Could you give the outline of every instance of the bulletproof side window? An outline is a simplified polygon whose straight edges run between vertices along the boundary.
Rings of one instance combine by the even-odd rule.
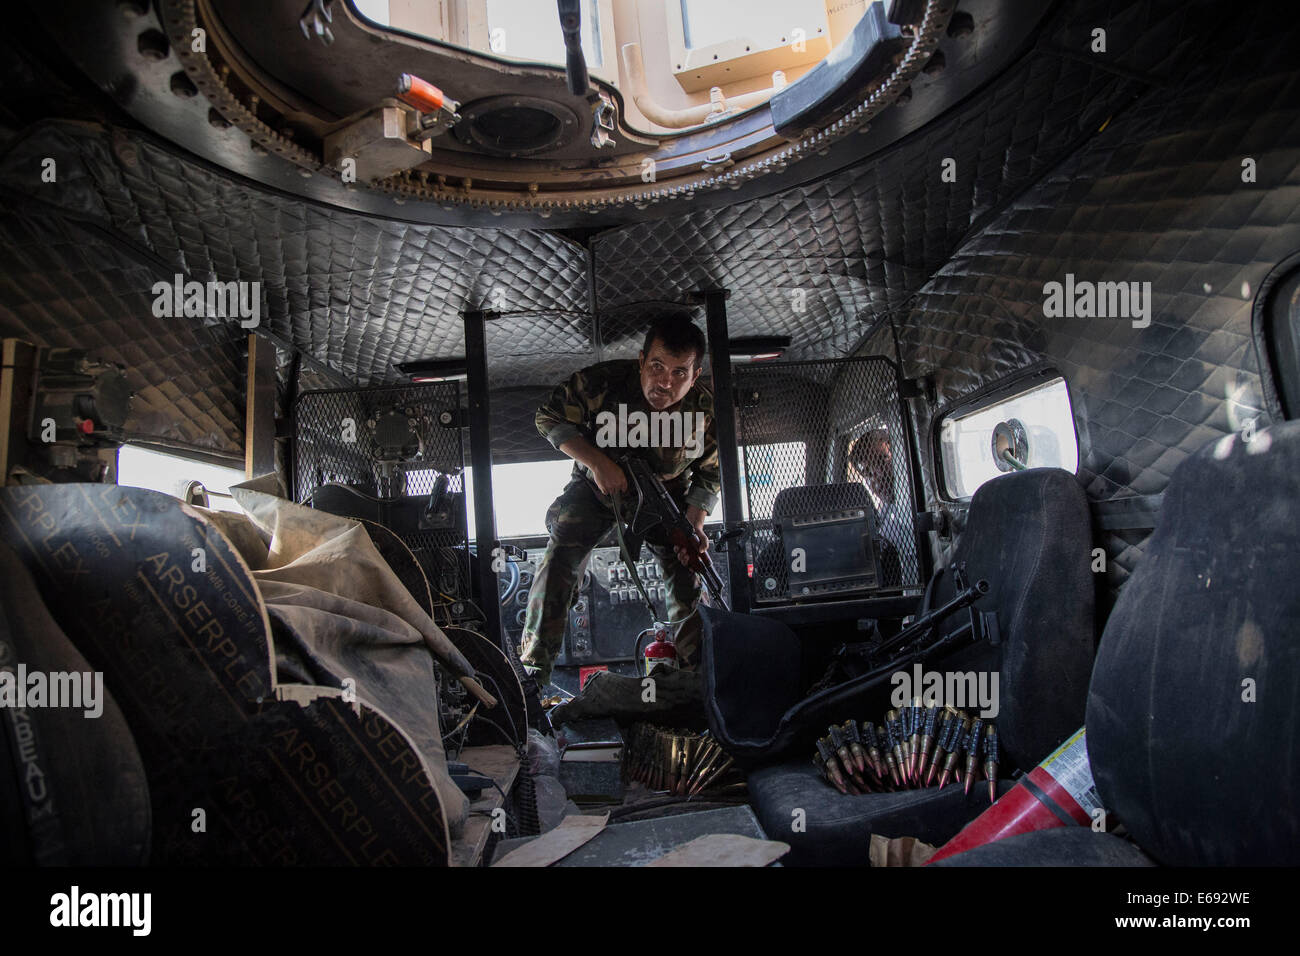
[[[950,501],[968,501],[980,485],[1003,473],[1037,467],[1058,467],[1076,474],[1079,462],[1078,441],[1068,386],[1064,377],[1053,369],[1039,369],[1029,374],[1022,373],[941,409],[935,418],[935,437],[943,497]]]

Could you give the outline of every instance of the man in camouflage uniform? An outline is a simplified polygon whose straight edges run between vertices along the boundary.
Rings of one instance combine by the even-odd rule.
[[[520,659],[540,687],[549,682],[553,661],[560,651],[569,609],[574,603],[584,563],[599,540],[612,528],[615,519],[613,495],[619,493],[625,523],[635,505],[635,492],[616,460],[624,454],[636,454],[648,460],[681,510],[696,528],[698,550],[705,551],[709,543],[701,530],[706,516],[716,508],[720,486],[719,464],[713,419],[713,394],[699,378],[706,347],[704,336],[685,313],[670,313],[653,322],[638,359],[605,362],[582,369],[559,386],[535,414],[536,428],[553,446],[575,460],[572,479],[545,515],[550,541],[536,573],[525,618]],[[670,622],[685,621],[677,636],[678,662],[690,667],[698,649],[699,621],[692,613],[701,597],[701,581],[682,562],[690,556],[683,551],[647,543],[663,570]],[[705,425],[698,435],[684,429],[681,444],[662,441],[651,447],[623,447],[609,440],[608,415],[619,416],[621,404],[627,413],[683,412],[685,422]]]

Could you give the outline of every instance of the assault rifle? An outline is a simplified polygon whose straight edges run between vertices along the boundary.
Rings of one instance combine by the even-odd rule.
[[[987,639],[996,644],[995,615],[991,612],[977,612],[973,604],[990,591],[988,582],[982,578],[968,585],[963,572],[954,597],[946,603],[923,614],[893,637],[873,647],[841,645],[823,677],[814,685],[804,703],[815,698],[821,701],[850,699],[844,695],[861,692],[883,682],[900,669],[919,661],[930,659],[968,639],[976,641]],[[938,625],[949,616],[967,607],[972,611],[971,623],[962,625],[948,633],[935,633]],[[858,669],[865,663],[866,670]]]
[[[958,589],[954,597],[943,605],[920,615],[916,620],[893,636],[870,650],[870,657],[879,660],[887,660],[916,652],[929,654],[939,647],[969,635],[974,641],[989,636],[981,618],[972,614],[972,625],[965,625],[931,643],[926,642],[937,625],[957,611],[970,607],[990,590],[987,580],[981,579],[968,586],[962,568],[954,575]]]
[[[658,531],[655,536],[676,548],[682,548],[692,556],[686,566],[702,577],[715,603],[719,606],[729,609],[722,596],[722,582],[707,551],[701,554],[694,526],[681,511],[647,461],[628,455],[620,461],[629,479],[629,489],[636,492],[636,508],[623,536],[631,560],[635,561],[647,534]]]

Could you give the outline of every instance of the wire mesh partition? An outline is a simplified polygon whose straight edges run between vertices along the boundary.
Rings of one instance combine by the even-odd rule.
[[[470,598],[470,584],[459,383],[453,381],[422,385],[320,390],[301,393],[294,410],[294,497],[300,503],[311,504],[323,484],[346,484],[355,494],[345,496],[345,513],[378,521],[396,533],[418,558],[434,591],[456,600]],[[437,489],[438,477],[446,476],[445,488]],[[436,516],[427,506],[440,503]],[[435,489],[445,493],[434,500]]]
[[[734,369],[743,500],[750,531],[746,541],[753,600],[757,603],[777,603],[800,599],[895,593],[920,586],[913,479],[896,364],[884,357],[872,356],[829,360],[742,364]],[[873,547],[860,547],[864,534]]]

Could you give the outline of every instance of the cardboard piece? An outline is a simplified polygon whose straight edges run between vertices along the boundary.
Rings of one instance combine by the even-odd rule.
[[[872,834],[869,852],[870,865],[874,867],[921,867],[937,852],[937,848],[912,837],[888,838],[878,834]]]
[[[737,834],[719,833],[698,837],[649,863],[648,867],[766,867],[789,852],[790,846],[784,842],[758,839]]]
[[[513,851],[494,863],[492,867],[546,867],[568,855],[598,835],[608,822],[608,814],[593,816],[575,814],[564,818],[560,825],[525,845]]]

